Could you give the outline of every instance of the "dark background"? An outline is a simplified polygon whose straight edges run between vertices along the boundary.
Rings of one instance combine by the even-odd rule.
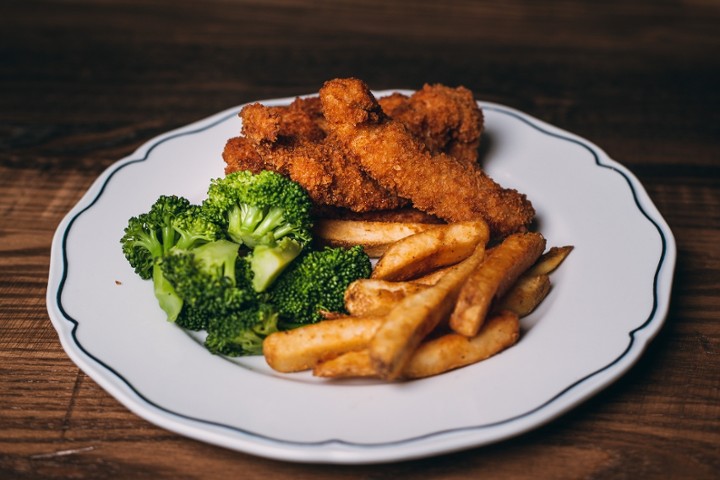
[[[720,2],[714,1],[433,1],[139,1],[4,1],[0,5],[0,403],[0,478],[200,478],[204,477],[321,478],[564,478],[713,478],[720,469],[720,206],[720,59]],[[549,425],[510,441],[449,455],[398,464],[354,467],[298,465],[261,459],[179,437],[140,420],[103,391],[65,356],[44,307],[50,242],[57,224],[103,169],[157,135],[244,102],[316,92],[326,79],[343,76],[359,76],[374,89],[421,87],[425,82],[468,86],[479,99],[509,105],[591,140],[636,174],[677,236],[678,261],[669,322],[637,365],[613,386]]]

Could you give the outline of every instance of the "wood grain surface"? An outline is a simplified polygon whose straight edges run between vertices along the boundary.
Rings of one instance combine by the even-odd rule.
[[[282,0],[258,1],[81,0],[55,1],[11,0],[0,3],[0,477],[13,479],[198,478],[334,479],[459,478],[717,478],[720,470],[720,84],[720,3],[710,0],[609,2],[551,1],[320,1]],[[160,429],[128,411],[77,368],[65,354],[48,317],[45,300],[51,239],[57,224],[103,170],[156,135],[247,101],[315,92],[327,78],[356,75],[375,88],[419,88],[426,82],[468,86],[479,99],[507,104],[593,141],[637,175],[677,237],[678,261],[668,323],[635,367],[608,389],[552,423],[512,440],[453,454],[385,465],[345,466],[295,464],[258,458],[191,440]]]

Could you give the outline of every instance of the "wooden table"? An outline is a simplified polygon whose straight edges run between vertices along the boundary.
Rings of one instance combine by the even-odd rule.
[[[720,34],[720,5],[713,1],[563,2],[375,1],[312,2],[299,0],[253,1],[27,1],[3,1],[0,11],[0,391],[0,478],[716,478],[720,468],[720,163]],[[591,140],[637,174],[677,237],[678,261],[670,313],[666,325],[636,366],[605,391],[547,426],[500,444],[422,460],[359,467],[293,464],[254,457],[174,435],[135,416],[78,369],[65,354],[48,317],[45,301],[51,238],[57,224],[104,169],[152,137],[245,101],[315,92],[325,79],[352,75],[366,80],[372,88],[420,88],[425,81],[468,86],[480,99],[507,104]]]

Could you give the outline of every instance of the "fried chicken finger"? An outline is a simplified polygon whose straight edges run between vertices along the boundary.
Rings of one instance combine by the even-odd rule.
[[[431,154],[417,138],[410,133],[402,123],[392,120],[385,114],[365,83],[357,79],[335,79],[325,83],[319,92],[328,130],[334,138],[353,154],[364,170],[382,186],[400,197],[409,199],[416,208],[452,222],[476,219],[486,220],[494,236],[502,236],[524,229],[534,218],[534,209],[525,196],[514,190],[502,188],[480,169],[464,165],[446,154]]]
[[[287,116],[279,115],[275,107],[267,107],[258,103],[244,107],[241,112],[244,136],[231,139],[227,142],[223,155],[226,165],[226,173],[239,170],[249,170],[255,172],[262,170],[272,170],[287,176],[304,187],[316,205],[329,205],[347,208],[356,212],[393,209],[406,205],[406,201],[381,186],[363,171],[356,162],[349,160],[353,153],[345,151],[343,145],[334,143],[328,139],[319,140],[314,121],[306,118],[299,111],[292,122]]]

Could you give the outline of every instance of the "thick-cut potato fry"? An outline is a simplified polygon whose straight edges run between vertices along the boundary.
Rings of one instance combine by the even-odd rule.
[[[403,378],[420,378],[434,375],[478,362],[496,354],[516,343],[519,337],[519,318],[514,312],[502,311],[490,317],[477,335],[471,338],[455,333],[450,333],[421,344],[411,357],[402,374]]]
[[[541,255],[534,265],[526,272],[526,275],[546,275],[553,272],[565,259],[573,249],[573,246],[565,246],[561,247],[551,247],[548,251]]]
[[[333,378],[377,377],[377,373],[374,368],[367,349],[349,352],[320,363],[313,368],[313,375],[318,377]]]
[[[550,289],[549,275],[563,262],[573,247],[552,247],[544,255],[545,239],[538,233],[522,233],[508,236],[498,245],[486,250],[489,233],[486,225],[481,222],[462,222],[457,224],[427,225],[433,228],[410,234],[391,244],[379,262],[380,274],[353,282],[345,292],[345,306],[350,315],[328,313],[325,320],[316,324],[270,335],[263,344],[266,361],[275,370],[286,373],[312,369],[314,376],[329,378],[371,377],[388,380],[423,378],[481,361],[513,345],[519,337],[519,318],[532,312],[547,295]],[[452,333],[441,334],[437,327],[449,318]],[[477,325],[468,327],[457,319],[469,316]],[[461,252],[474,240],[472,252]],[[352,222],[362,224],[381,222]]]
[[[345,303],[346,309],[351,315],[358,316],[383,315],[390,311],[398,302],[409,295],[431,287],[429,284],[410,282],[392,282],[370,279],[362,279],[352,283],[346,292]],[[521,318],[528,315],[542,302],[549,292],[551,285],[549,275],[522,275],[512,287],[498,302],[495,310],[509,310],[515,312]]]
[[[422,343],[412,355],[402,371],[401,378],[412,379],[432,376],[484,360],[515,344],[519,337],[519,318],[514,312],[502,311],[490,317],[477,335],[471,338],[455,333],[449,333]],[[363,349],[346,353],[318,364],[313,370],[313,375],[328,378],[378,377],[367,349]]]
[[[320,219],[314,227],[314,234],[322,244],[335,247],[351,247],[355,245],[361,245],[370,257],[377,258],[381,256],[391,244],[405,237],[437,227],[439,224],[423,223],[413,223],[349,220],[327,219]]]
[[[363,315],[382,315],[388,312],[401,300],[407,296],[429,287],[429,286],[417,283],[407,282],[393,282],[375,279],[360,279],[351,283],[346,290],[344,298],[345,304],[345,309],[352,315],[360,316]]]
[[[378,261],[371,276],[372,278],[396,281],[409,280],[441,267],[458,263],[472,254],[478,244],[485,244],[489,237],[489,230],[487,224],[481,221],[469,221],[437,226],[428,230],[408,236],[392,244]]]
[[[468,279],[458,297],[457,303],[450,319],[450,327],[455,332],[468,337],[472,337],[476,335],[485,319],[493,301],[504,294],[529,267],[534,264],[545,248],[545,238],[539,233],[528,232],[509,235],[487,255],[480,267],[476,269]]]
[[[509,310],[514,312],[520,317],[528,316],[542,301],[547,295],[550,289],[550,280],[548,275],[522,275],[513,286],[499,301],[496,308],[498,310]]]
[[[427,273],[419,277],[407,280],[419,284],[428,285],[432,285],[436,284],[439,280],[449,272],[456,268],[457,268],[457,264],[436,269],[429,273]]]
[[[348,313],[355,316],[383,315],[393,308],[395,304],[407,296],[430,287],[452,269],[457,267],[454,265],[427,275],[416,280],[399,282],[371,279],[360,279],[350,284],[345,295],[345,307]],[[550,280],[548,275],[527,275],[523,274],[498,303],[496,310],[510,310],[515,312],[521,317],[528,315],[540,304],[550,290]],[[342,314],[330,314],[325,318],[331,318]]]
[[[390,379],[396,378],[402,371],[403,367],[419,343],[442,321],[447,318],[454,306],[461,288],[469,276],[483,260],[485,252],[484,243],[479,243],[472,254],[460,264],[458,268],[444,276],[436,285],[404,298],[390,311],[370,342],[368,349],[373,366],[381,378]]]
[[[311,369],[322,360],[336,356],[346,352],[365,348],[383,321],[382,317],[345,317],[336,319],[328,320],[286,331],[277,332],[270,335],[263,341],[263,353],[268,364],[275,370],[286,373]]]
[[[513,286],[497,303],[496,310],[505,309],[514,311],[521,317],[528,315],[542,302],[549,292],[551,287],[549,274],[556,270],[572,250],[573,246],[565,246],[561,247],[552,247],[538,258],[534,265],[527,270],[517,281]]]

